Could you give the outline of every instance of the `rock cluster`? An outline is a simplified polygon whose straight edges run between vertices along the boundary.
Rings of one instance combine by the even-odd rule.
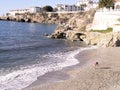
[[[85,34],[86,36],[82,38],[84,42],[85,41],[88,45],[95,45],[99,47],[116,47],[120,46],[120,33],[116,33],[110,32],[112,33],[108,33],[104,34],[106,33],[102,34],[104,33],[90,32],[88,32]]]

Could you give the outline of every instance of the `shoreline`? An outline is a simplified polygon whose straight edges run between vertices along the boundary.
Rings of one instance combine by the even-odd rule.
[[[70,75],[71,78],[68,79],[61,82],[59,82],[48,84],[41,86],[43,85],[38,85],[38,86],[25,89],[26,90],[119,90],[120,88],[120,62],[119,57],[120,59],[119,52],[120,48],[116,47],[117,48],[99,48],[94,50],[84,51],[77,56],[77,58],[81,58],[79,57],[85,55],[87,56],[82,57],[82,60],[89,60],[86,63],[81,66],[79,66],[68,71],[67,74]],[[95,69],[94,64],[97,60],[99,63],[99,67]]]
[[[62,68],[62,70],[55,71],[49,72],[43,75],[44,76],[39,76],[36,81],[31,84],[27,87],[22,89],[23,90],[29,90],[30,89],[31,90],[31,88],[35,88],[39,86],[44,86],[48,85],[52,83],[53,84],[61,82],[63,82],[72,78],[74,78],[68,73],[71,71],[75,69],[80,67],[80,68],[85,66],[83,65],[87,63],[86,62],[90,61],[88,60],[84,60],[86,61],[80,60],[79,61],[78,55],[81,54],[83,55],[80,56],[84,55],[81,53],[83,53],[87,51],[96,49],[97,48],[88,47],[86,48],[85,48],[77,54],[74,56],[79,62],[80,63],[70,66],[69,66]]]

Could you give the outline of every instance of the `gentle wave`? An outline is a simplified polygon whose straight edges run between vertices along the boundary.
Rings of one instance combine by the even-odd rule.
[[[37,43],[32,42],[32,44],[27,43],[23,44],[23,42],[21,46],[21,44],[15,45],[13,45],[9,46],[11,45],[8,46],[0,47],[0,53],[4,52],[8,52],[20,50],[33,50],[39,48],[40,49],[41,48],[45,48],[49,46],[49,47],[53,45],[50,43],[49,43],[45,44],[47,43],[43,44],[42,42],[42,44],[39,42],[35,42]]]
[[[51,57],[55,59],[56,58],[58,58],[62,60],[66,60],[64,62],[58,63],[52,63],[52,62],[50,63],[46,66],[42,66],[39,64],[33,65],[31,66],[21,67],[21,69],[17,71],[15,71],[4,76],[0,76],[0,90],[7,90],[5,89],[12,90],[19,90],[28,86],[33,82],[37,80],[37,77],[44,75],[45,73],[55,71],[60,70],[65,67],[75,65],[79,63],[79,62],[75,57],[75,55],[84,50],[94,49],[92,48],[82,48],[84,49],[79,49],[72,51],[71,51],[64,53],[49,54],[42,56],[45,57]]]

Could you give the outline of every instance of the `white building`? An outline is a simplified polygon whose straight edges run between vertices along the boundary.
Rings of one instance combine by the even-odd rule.
[[[87,5],[89,1],[87,0],[77,0],[77,1],[76,5],[79,6],[83,5],[81,4],[86,4]]]
[[[77,6],[83,6],[84,10],[88,10],[92,8],[96,8],[98,6],[98,3],[93,1],[93,0],[77,0],[77,3],[76,3]],[[83,6],[84,5],[84,6]]]
[[[14,16],[18,14],[31,13],[36,13],[41,11],[41,8],[39,7],[29,7],[31,8],[23,9],[10,10],[8,13],[9,16]]]
[[[114,9],[118,11],[120,10],[120,0],[115,0],[114,5]]]
[[[30,13],[36,13],[41,11],[41,7],[30,7],[29,10]]]
[[[82,7],[81,6],[71,5],[59,4],[57,4],[56,9],[57,7],[58,11],[78,11],[82,10]]]
[[[92,8],[97,8],[98,7],[98,3],[97,2],[89,1],[87,5],[86,9],[88,9],[88,10]]]
[[[29,12],[29,9],[18,9],[16,10],[10,10],[8,13],[9,16],[14,16],[18,14],[27,13]]]

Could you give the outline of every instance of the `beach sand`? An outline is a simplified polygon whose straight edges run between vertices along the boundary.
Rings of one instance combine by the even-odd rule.
[[[116,48],[118,47],[114,48],[100,48],[92,50],[87,50],[82,52],[76,56],[80,62],[79,66],[72,68],[69,70],[67,70],[66,74],[64,73],[66,75],[57,75],[62,77],[58,77],[62,79],[61,81],[52,83],[40,84],[37,81],[37,85],[29,87],[26,89],[24,90],[120,90],[120,48]],[[94,64],[97,60],[99,64],[96,68]],[[82,62],[86,62],[82,65],[81,64]],[[69,78],[66,77],[70,76],[69,77]],[[63,77],[64,79],[61,78]]]

